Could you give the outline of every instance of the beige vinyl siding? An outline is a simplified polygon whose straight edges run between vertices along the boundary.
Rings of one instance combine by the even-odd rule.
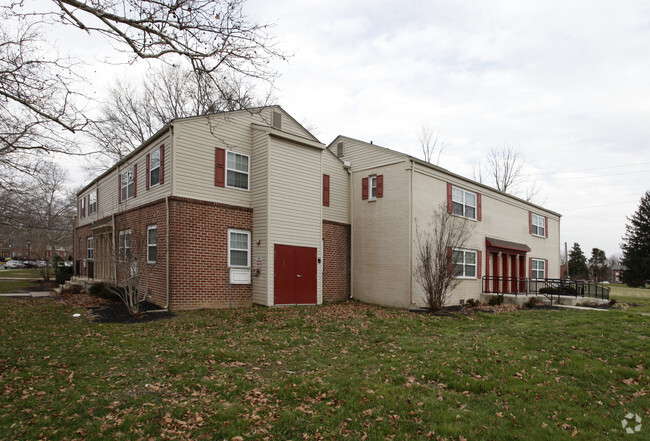
[[[116,212],[124,211],[165,197],[171,193],[171,178],[173,165],[171,139],[170,135],[165,135],[132,158],[101,178],[96,182],[97,194],[97,212],[91,216],[79,219],[79,227],[111,215]],[[159,148],[164,143],[164,183],[151,187],[148,191],[146,187],[146,155]],[[137,164],[137,196],[119,204],[119,175],[135,164]],[[82,198],[94,190],[89,190],[82,193]]]
[[[321,163],[321,149],[308,147],[276,138],[270,137],[271,152],[270,157],[270,171],[269,220],[270,229],[269,252],[273,253],[274,244],[278,244],[317,248],[318,256],[322,257],[322,239],[321,190],[322,186]],[[317,302],[322,303],[322,269],[319,263],[317,270]],[[274,274],[273,262],[269,261],[269,274]],[[273,282],[269,286],[269,296],[273,298]]]
[[[468,221],[472,229],[471,236],[465,248],[482,251],[481,275],[486,276],[486,266],[489,260],[486,254],[486,237],[490,237],[528,245],[532,251],[526,254],[526,278],[529,272],[528,257],[548,259],[548,278],[559,278],[559,217],[553,213],[538,208],[506,195],[416,164],[413,179],[413,263],[417,253],[417,242],[415,234],[415,221],[422,225],[429,219],[435,207],[442,203],[446,210],[447,181],[463,189],[481,194],[482,204],[482,221]],[[474,280],[463,280],[450,297],[447,304],[458,304],[460,299],[479,298],[482,289],[480,279]],[[549,217],[549,238],[536,237],[529,233],[529,214],[531,210],[535,213]],[[413,278],[413,295],[415,303],[419,306],[424,306],[423,291]]]
[[[265,108],[262,114],[268,126],[272,127],[272,112],[279,112],[282,116],[281,130],[284,132],[314,141],[318,140],[297,122],[287,113],[283,109],[278,106]]]
[[[345,223],[349,223],[349,173],[338,159],[328,151],[322,151],[322,162],[323,174],[330,175],[330,206],[323,206],[323,219],[336,222]]]
[[[353,294],[354,298],[363,302],[406,308],[410,305],[409,230],[410,174],[407,161],[396,164],[353,173],[351,190],[353,217],[352,228]],[[373,201],[361,199],[362,178],[373,174],[384,175],[384,196]]]
[[[405,160],[406,155],[379,146],[342,136],[338,136],[328,147],[332,153],[336,154],[337,144],[342,141],[344,155],[341,159],[350,163],[350,165],[353,171],[360,171],[368,168],[391,164],[396,162]]]
[[[268,194],[269,190],[268,183],[268,160],[269,152],[268,148],[269,138],[263,131],[253,130],[253,145],[251,159],[251,205],[253,209],[252,259],[252,270],[255,271],[258,267],[258,259],[261,259],[261,270],[258,276],[253,275],[252,281],[253,285],[253,303],[269,306],[273,304],[269,294],[269,282],[274,279],[270,275],[269,237],[268,232],[269,227],[268,220]]]

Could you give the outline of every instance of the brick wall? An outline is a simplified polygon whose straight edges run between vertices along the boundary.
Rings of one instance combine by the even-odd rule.
[[[171,197],[170,202],[170,239],[172,250],[170,265],[171,295],[171,309],[178,310],[209,308],[221,308],[252,306],[252,285],[233,285],[229,283],[228,254],[228,228],[252,231],[252,209],[176,197]]]
[[[90,229],[90,225],[85,226],[76,228],[73,240],[73,255],[75,276],[86,277],[88,276],[88,268],[86,260],[87,256],[87,238],[93,235]]]
[[[324,272],[323,277],[323,301],[339,301],[344,300],[350,297],[350,225],[328,221],[323,221],[323,237],[324,255],[323,268]]]
[[[156,202],[144,205],[115,215],[115,241],[118,249],[114,251],[116,257],[119,252],[119,232],[125,230],[131,230],[131,251],[132,259],[137,258],[143,275],[140,281],[140,290],[146,290],[148,295],[147,300],[160,306],[164,306],[166,302],[166,261],[167,257],[166,234],[166,212],[165,201],[162,199]],[[157,226],[157,255],[155,264],[144,263],[147,259],[147,232],[148,226]],[[128,263],[117,263],[118,279],[120,279],[128,269]]]

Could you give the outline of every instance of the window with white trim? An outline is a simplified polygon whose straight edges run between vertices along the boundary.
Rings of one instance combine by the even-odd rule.
[[[249,189],[249,156],[237,153],[231,151],[227,151],[226,166],[226,187],[237,188],[247,190]]]
[[[89,216],[97,211],[97,191],[95,190],[89,194],[88,213]]]
[[[150,153],[149,166],[149,174],[150,174],[149,178],[150,186],[158,185],[160,182],[160,166],[161,162],[160,153],[160,147]]]
[[[147,263],[155,263],[157,260],[157,225],[147,226]]]
[[[131,237],[132,233],[131,230],[123,230],[119,232],[119,257],[121,262],[130,260],[131,256]]]
[[[134,191],[135,187],[134,178],[134,167],[132,166],[125,171],[121,174],[121,201],[125,201],[133,197],[134,197]]]
[[[84,217],[86,215],[85,211],[86,207],[86,200],[85,196],[83,197],[82,197],[80,201],[79,212],[80,213],[79,215],[80,217]]]
[[[452,213],[464,217],[476,220],[476,204],[477,198],[476,193],[472,192],[453,186],[452,189]]]
[[[532,234],[535,235],[545,237],[546,233],[545,229],[546,227],[546,221],[545,217],[534,214],[531,213]]]
[[[228,229],[228,266],[238,268],[246,268],[250,267],[250,232],[245,230]]]
[[[375,175],[369,177],[370,196],[370,200],[378,199],[377,198],[377,176]]]
[[[546,262],[542,259],[534,259],[534,257],[531,261],[531,278],[539,280],[544,279],[546,274],[545,267]]]
[[[94,241],[93,236],[91,236],[87,238],[87,259],[91,260],[94,259]]]
[[[476,278],[477,272],[477,252],[474,250],[454,249],[452,253],[452,276],[460,278]]]

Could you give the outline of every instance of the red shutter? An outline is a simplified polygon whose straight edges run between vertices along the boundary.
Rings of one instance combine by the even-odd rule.
[[[451,183],[447,183],[447,211],[450,215],[452,212],[452,185]]]
[[[121,180],[122,182],[121,172],[120,174],[118,170],[118,203],[120,203],[122,202],[121,197]]]
[[[376,194],[377,198],[379,198],[383,197],[383,175],[377,175],[376,180]]]
[[[149,190],[150,188],[150,154],[147,154],[146,157],[146,189]]]
[[[545,217],[545,237],[548,237],[548,217]]]
[[[362,178],[362,200],[367,200],[368,198],[368,177],[364,177],[366,178]]]
[[[447,272],[448,276],[451,276],[452,274],[453,256],[453,252],[451,247],[447,247]]]
[[[478,250],[477,251],[477,278],[479,278],[479,280],[482,276],[482,251]]]
[[[164,184],[164,144],[160,146],[160,163],[159,176],[159,180],[160,184]]]
[[[134,186],[133,195],[134,199],[137,195],[137,162],[133,167],[133,182]]]
[[[477,220],[480,221],[482,220],[482,198],[480,193],[477,193]]]
[[[226,153],[225,149],[216,148],[215,159],[215,186],[225,187],[225,159]]]
[[[323,178],[323,206],[325,206],[329,207],[330,205],[330,176],[324,173]]]
[[[529,234],[531,234],[533,233],[532,224],[532,212],[529,211]]]
[[[532,278],[532,257],[530,257],[529,260],[529,270],[528,272],[529,276],[527,277]]]

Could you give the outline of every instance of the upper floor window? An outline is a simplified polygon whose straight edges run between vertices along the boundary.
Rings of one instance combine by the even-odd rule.
[[[370,176],[369,178],[370,194],[370,198],[371,200],[377,198],[377,176]]]
[[[120,189],[121,193],[121,201],[127,200],[135,196],[135,169],[133,165],[125,171],[120,175],[121,177]]]
[[[545,217],[534,214],[531,213],[531,234],[539,236],[546,237],[546,219]]]
[[[79,208],[80,217],[85,217],[86,215],[86,198],[85,196],[81,198]]]
[[[546,270],[546,261],[541,259],[536,259],[532,258],[531,261],[531,279],[545,279]]]
[[[249,158],[247,155],[236,153],[231,151],[227,151],[226,168],[226,186],[229,187],[249,190]]]
[[[477,252],[473,250],[454,249],[452,253],[452,274],[454,277],[465,278],[475,278],[477,274]]]
[[[97,212],[97,191],[94,191],[89,194],[88,201],[89,199],[88,208],[88,215],[90,215]]]
[[[452,213],[461,216],[471,219],[476,219],[477,207],[477,194],[457,187],[453,186],[452,189]]]
[[[245,268],[250,267],[250,231],[242,230],[228,229],[228,267],[243,267]]]
[[[159,184],[161,180],[160,178],[161,166],[160,168],[161,162],[160,149],[157,149],[150,153],[149,160],[149,182],[150,186],[153,186]]]

